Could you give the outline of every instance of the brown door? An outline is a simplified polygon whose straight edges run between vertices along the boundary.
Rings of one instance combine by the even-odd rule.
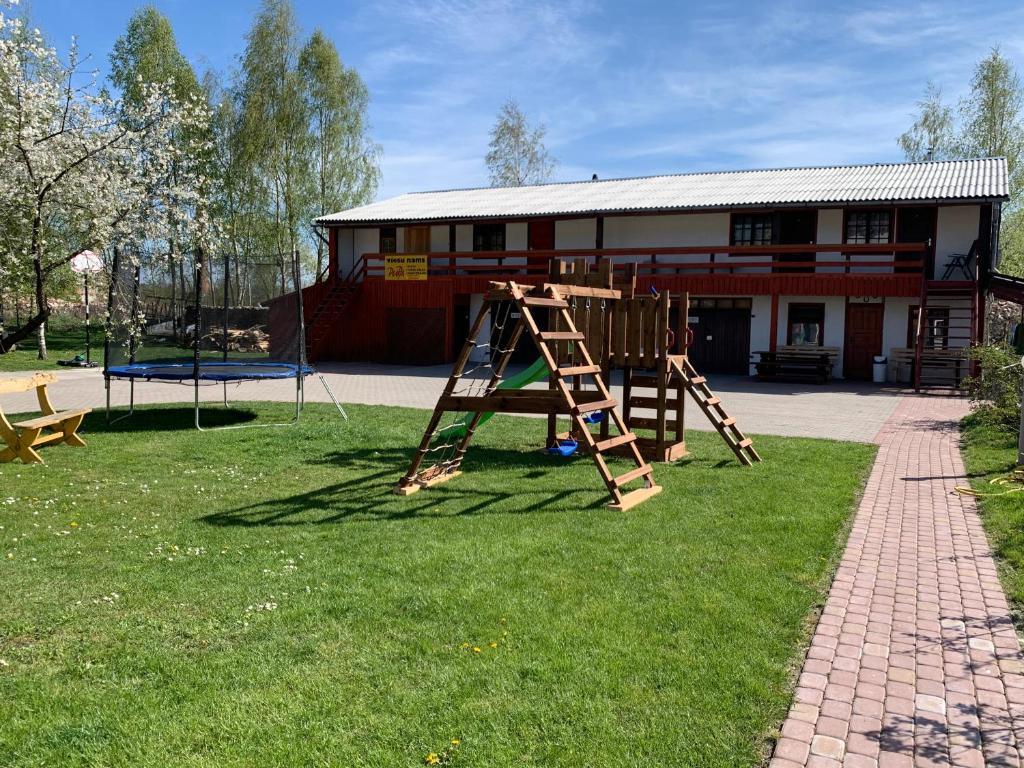
[[[787,245],[798,245],[811,244],[816,241],[817,223],[817,210],[810,210],[782,211],[778,217],[778,234],[777,243]],[[805,253],[780,254],[777,259],[782,262],[806,262],[815,260],[814,254]],[[774,271],[783,272],[814,272],[814,267],[777,267]]]
[[[750,360],[750,335],[751,313],[749,308],[715,307],[691,307],[689,314],[693,340],[688,352],[692,362],[700,373],[748,375]]]
[[[843,373],[845,378],[857,380],[870,380],[872,376],[873,356],[882,354],[882,334],[884,306],[880,303],[850,303],[847,308],[845,332]]]
[[[404,253],[413,254],[425,254],[430,252],[430,226],[405,227]]]
[[[435,365],[445,362],[445,310],[428,308],[388,308],[386,314],[387,355],[385,362],[408,365]]]
[[[919,261],[923,259],[925,263],[924,268],[929,278],[933,275],[934,267],[934,249],[937,207],[910,207],[896,209],[896,243],[925,243],[927,247],[925,253],[897,253],[895,257],[896,261]],[[895,272],[918,272],[918,269],[911,267],[896,267]]]
[[[528,250],[533,251],[549,251],[555,248],[555,224],[554,220],[529,221],[528,228]],[[545,255],[527,257],[530,274],[547,274],[549,256]]]

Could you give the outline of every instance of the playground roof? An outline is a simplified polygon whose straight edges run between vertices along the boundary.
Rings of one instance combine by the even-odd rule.
[[[981,159],[711,172],[558,183],[518,187],[461,189],[406,194],[318,218],[319,224],[376,223],[455,220],[605,213],[684,211],[769,206],[791,206],[915,202],[919,203],[1008,200],[1007,163],[1003,157]]]

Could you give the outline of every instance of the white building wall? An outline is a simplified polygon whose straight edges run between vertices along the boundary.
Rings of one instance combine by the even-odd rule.
[[[818,209],[816,242],[824,244],[838,244],[843,242],[843,209]],[[817,253],[815,260],[821,262],[834,262],[843,260],[840,252]],[[843,267],[818,267],[815,271],[820,273],[841,272],[845,271]]]
[[[455,250],[458,252],[472,252],[473,248],[473,229],[472,225],[466,224],[460,224],[456,226]],[[473,263],[471,259],[458,259],[457,264],[469,264]],[[475,318],[475,313],[470,315]]]
[[[379,229],[375,228],[363,229],[365,228],[354,229],[354,254],[357,259],[368,253],[378,253],[380,246],[380,238]]]
[[[343,278],[349,274],[354,266],[355,262],[355,230],[348,228],[338,228],[336,232],[337,260],[336,267],[336,271],[339,276]]]
[[[473,229],[472,225],[466,224],[456,225],[456,251],[463,252],[471,252],[473,248]]]
[[[945,271],[950,255],[954,253],[967,254],[974,240],[978,237],[980,213],[980,206],[964,205],[938,207],[935,258],[935,270],[932,279],[940,279]],[[949,279],[964,280],[963,274],[959,270]],[[972,273],[976,274],[977,262],[971,264]]]
[[[729,213],[679,215],[606,217],[604,221],[604,248],[694,246],[729,245]],[[709,261],[709,254],[657,256],[657,262],[704,263]],[[727,260],[729,256],[717,255],[716,260]]]
[[[449,251],[449,225],[433,225],[430,229],[430,251],[441,253]]]
[[[555,249],[595,248],[596,242],[596,218],[580,219],[558,220],[555,225]]]
[[[513,251],[517,250],[524,251],[528,249],[528,224],[525,222],[514,222],[506,224],[505,237],[505,246],[507,250]],[[510,265],[526,265],[526,257],[507,257],[503,263]]]
[[[910,307],[918,304],[920,300],[904,297],[886,297],[883,321],[883,354],[891,357],[891,350],[895,348],[906,348]]]
[[[751,353],[770,349],[771,296],[752,296],[751,316],[750,349]],[[750,375],[756,374],[756,370],[753,364],[755,355],[751,354],[751,363],[749,371]]]

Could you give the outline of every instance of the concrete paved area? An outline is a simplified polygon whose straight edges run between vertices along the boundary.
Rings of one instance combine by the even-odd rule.
[[[867,384],[836,382],[824,386],[760,383],[747,377],[710,376],[709,383],[745,432],[871,442],[899,401],[900,391]],[[450,374],[450,366],[410,367],[349,363],[322,365],[321,372],[341,402],[432,409]],[[58,408],[86,407],[101,408],[105,402],[104,382],[99,369],[57,371],[60,381],[50,389]],[[294,400],[295,381],[283,380],[228,385],[228,400]],[[135,389],[135,404],[167,402],[191,402],[194,395],[191,383],[137,382]],[[9,412],[35,408],[34,393],[4,397],[3,406]],[[690,400],[687,405],[687,429],[708,430],[712,427]],[[326,403],[329,397],[317,379],[306,380],[306,400]],[[119,407],[128,403],[129,383],[115,380],[112,384],[112,403]],[[221,385],[206,385],[200,388],[202,401],[218,402],[222,396]],[[621,402],[622,391],[613,378],[613,392]]]
[[[1024,659],[973,498],[953,494],[954,485],[965,480],[957,423],[967,411],[963,401],[950,398],[904,397],[877,437],[881,446],[840,565],[805,661],[793,704],[776,747],[770,768],[884,768],[888,766],[1020,766],[1024,731]]]

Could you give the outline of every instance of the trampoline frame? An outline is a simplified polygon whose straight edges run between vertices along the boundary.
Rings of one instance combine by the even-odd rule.
[[[195,323],[192,364],[163,362],[137,363],[135,359],[136,347],[133,335],[129,345],[129,362],[127,366],[109,366],[109,331],[104,346],[104,372],[106,396],[106,422],[111,425],[128,418],[135,413],[134,387],[136,379],[192,383],[194,390],[194,426],[199,431],[213,431],[291,426],[299,421],[304,405],[304,378],[309,375],[317,375],[340,414],[347,421],[347,414],[324,378],[307,364],[306,357],[304,312],[301,281],[299,277],[297,252],[292,254],[292,268],[297,297],[298,362],[244,361],[229,361],[227,347],[229,291],[229,259],[225,257],[224,296],[224,330],[223,359],[219,361],[200,359],[200,345],[202,317],[200,287],[202,283],[205,254],[199,249],[196,254],[195,291]],[[295,370],[296,389],[294,414],[290,421],[204,427],[201,422],[200,382],[221,383],[223,388],[223,406],[230,407],[227,394],[227,385],[271,379],[288,379],[291,375],[242,376],[227,378],[203,378],[201,372],[204,362],[208,365],[264,367],[287,366]],[[111,419],[111,380],[126,378],[130,381],[128,412]],[[139,369],[169,367],[191,368],[191,376],[172,377],[164,376],[135,376],[118,372],[130,368]],[[133,316],[137,316],[140,281],[140,266],[135,267],[132,302]],[[111,280],[108,296],[108,315],[117,297],[115,280]],[[112,273],[116,275],[119,267],[120,252],[116,247],[113,252]]]

